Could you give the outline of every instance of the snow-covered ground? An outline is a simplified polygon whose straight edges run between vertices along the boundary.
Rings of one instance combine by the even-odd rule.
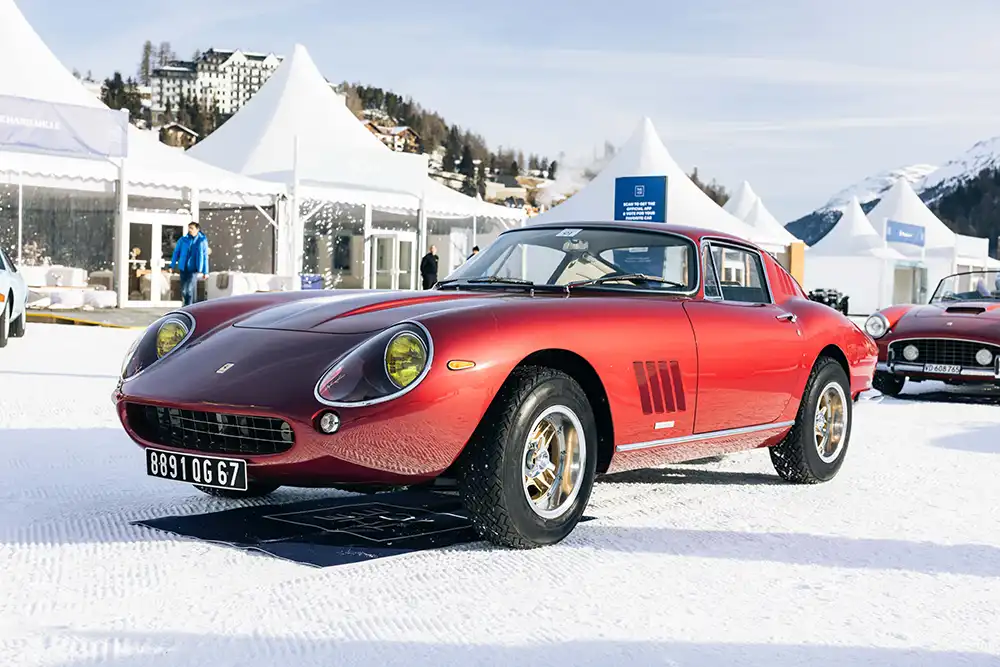
[[[318,569],[129,525],[138,518],[210,511],[226,506],[185,486],[145,477],[143,457],[118,426],[109,399],[124,351],[135,332],[36,324],[0,352],[0,664],[7,666],[217,667],[371,665],[765,665],[769,667],[869,665],[1000,665],[1000,405],[903,400],[858,404],[849,457],[839,477],[826,485],[802,487],[779,483],[763,450],[713,463],[618,475],[597,485],[589,514],[596,516],[558,546],[527,552],[502,551],[479,544]],[[289,501],[323,492],[280,491],[275,498]]]

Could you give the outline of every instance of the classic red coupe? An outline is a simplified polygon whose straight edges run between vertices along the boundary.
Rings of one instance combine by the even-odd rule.
[[[508,231],[428,291],[306,291],[247,295],[202,302],[168,314],[150,326],[127,354],[114,398],[124,429],[145,450],[148,475],[193,484],[207,493],[227,497],[264,496],[280,486],[358,488],[354,485],[412,486],[441,480],[455,486],[479,535],[494,543],[522,549],[559,542],[579,523],[597,474],[683,461],[766,446],[778,475],[791,482],[814,483],[833,479],[842,465],[850,438],[853,403],[872,384],[877,346],[860,328],[837,311],[808,299],[794,279],[768,254],[743,240],[703,230],[656,223],[538,224]]]
[[[889,396],[896,396],[901,393],[907,380],[918,382],[935,380],[954,385],[995,385],[1000,383],[1000,273],[993,271],[978,271],[953,274],[940,281],[927,305],[894,305],[872,314],[865,322],[865,330],[876,341],[878,348],[878,362],[873,383],[875,389]]]

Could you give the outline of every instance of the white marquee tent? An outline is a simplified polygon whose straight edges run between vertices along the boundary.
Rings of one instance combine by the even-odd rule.
[[[808,249],[808,260],[805,265],[804,288],[808,291],[821,288],[836,289],[849,297],[850,313],[868,314],[893,303],[894,268],[897,261],[904,261],[905,257],[899,251],[889,247],[876,231],[864,213],[857,198],[853,197],[840,218],[826,235]]]
[[[893,303],[924,302],[929,298],[942,278],[955,272],[998,267],[1000,263],[988,257],[988,239],[955,234],[920,199],[908,181],[900,177],[867,215],[880,239],[885,239],[888,231],[890,239],[887,244],[905,257],[905,262],[898,262],[895,270]],[[891,226],[901,224],[923,228],[924,246],[897,242],[891,232]]]
[[[288,261],[300,264],[305,221],[322,208],[322,204],[303,214],[298,210],[305,200],[363,205],[366,212],[365,244],[370,239],[371,208],[389,212],[420,213],[421,238],[426,240],[425,217],[509,220],[519,224],[525,217],[525,211],[491,204],[462,194],[429,177],[426,156],[394,152],[370,132],[339,99],[302,45],[296,45],[291,54],[252,98],[235,115],[203,141],[188,150],[189,154],[206,162],[242,174],[288,185],[292,195],[290,224],[292,244]]]
[[[723,207],[723,209],[742,221],[749,213],[758,197],[756,193],[752,188],[748,181],[744,180],[738,189],[729,199]]]
[[[735,217],[743,221],[760,232],[779,240],[786,245],[800,241],[799,239],[789,232],[769,211],[747,181],[743,181],[735,194],[728,200],[723,208]]]
[[[115,193],[118,201],[114,240],[115,286],[118,293],[118,306],[125,305],[128,297],[127,283],[130,219],[133,214],[128,205],[129,195],[174,200],[197,219],[199,200],[258,207],[272,204],[284,190],[283,186],[245,177],[208,165],[158,141],[156,136],[126,123],[127,131],[127,157],[119,159],[72,157],[42,150],[35,151],[0,149],[0,183],[16,184],[20,191],[31,186],[71,191]],[[113,113],[64,67],[31,26],[12,0],[0,0],[0,57],[7,65],[0,69],[0,95],[21,105],[46,103],[61,113],[71,114],[75,108],[93,114],[94,110]],[[14,117],[8,112],[3,117],[11,124],[21,124],[34,119]],[[20,253],[23,206],[18,206],[18,249]],[[159,293],[159,271],[154,271],[153,292]],[[189,215],[173,215],[171,221],[182,225]],[[155,264],[158,252],[152,255]]]
[[[666,219],[671,224],[711,229],[753,241],[773,252],[783,252],[788,244],[772,233],[752,227],[734,216],[715,203],[692,181],[671,156],[658,135],[650,119],[644,118],[628,141],[601,172],[578,192],[562,203],[532,219],[533,223],[585,220],[615,220],[615,184],[617,178],[628,176],[667,176]]]
[[[0,61],[7,63],[0,71],[0,95],[98,109],[108,108],[91,93],[60,62],[30,25],[12,0],[0,0]],[[259,196],[257,200],[266,203],[285,189],[274,184],[243,177],[203,163],[159,142],[155,136],[130,125],[128,129],[128,157],[126,163],[126,178],[131,194],[176,198],[184,189],[196,187],[203,191],[239,195]],[[33,153],[3,151],[0,178],[14,183],[20,178],[25,185],[110,191],[119,177],[118,166],[112,162]],[[242,197],[237,197],[239,204],[246,200]]]

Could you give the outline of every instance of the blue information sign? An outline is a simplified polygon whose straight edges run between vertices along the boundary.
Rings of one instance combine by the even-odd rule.
[[[665,223],[667,218],[667,176],[632,176],[615,178],[615,220],[622,221],[654,222]]]
[[[40,152],[87,158],[119,158],[127,156],[128,117],[124,112],[103,108],[60,104],[24,98],[0,95],[0,147],[29,152]]]
[[[667,210],[667,176],[638,176],[618,177],[615,181],[615,221],[628,221],[665,223]],[[616,249],[613,254],[613,261],[624,271],[663,277],[664,246]]]
[[[889,242],[901,243],[923,247],[925,244],[925,228],[922,226],[905,223],[889,219],[886,222],[886,240]]]

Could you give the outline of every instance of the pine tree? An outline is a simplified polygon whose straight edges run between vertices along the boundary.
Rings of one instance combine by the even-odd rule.
[[[138,78],[142,85],[150,86],[151,78],[151,74],[153,67],[153,45],[150,40],[146,40],[143,45],[141,58],[138,70]]]
[[[452,126],[445,141],[445,153],[443,166],[446,171],[451,171],[457,168],[457,162],[461,159],[463,151],[463,146],[458,126]]]
[[[558,166],[557,161],[553,160],[548,167],[548,178],[552,180],[556,179],[557,171]]]
[[[111,109],[128,109],[130,122],[134,122],[142,117],[143,111],[141,99],[136,82],[131,77],[127,80],[123,80],[121,73],[116,70],[112,77],[104,81],[101,92],[101,101]]]
[[[171,48],[170,42],[165,41],[160,43],[156,55],[157,68],[165,66],[177,58]]]

